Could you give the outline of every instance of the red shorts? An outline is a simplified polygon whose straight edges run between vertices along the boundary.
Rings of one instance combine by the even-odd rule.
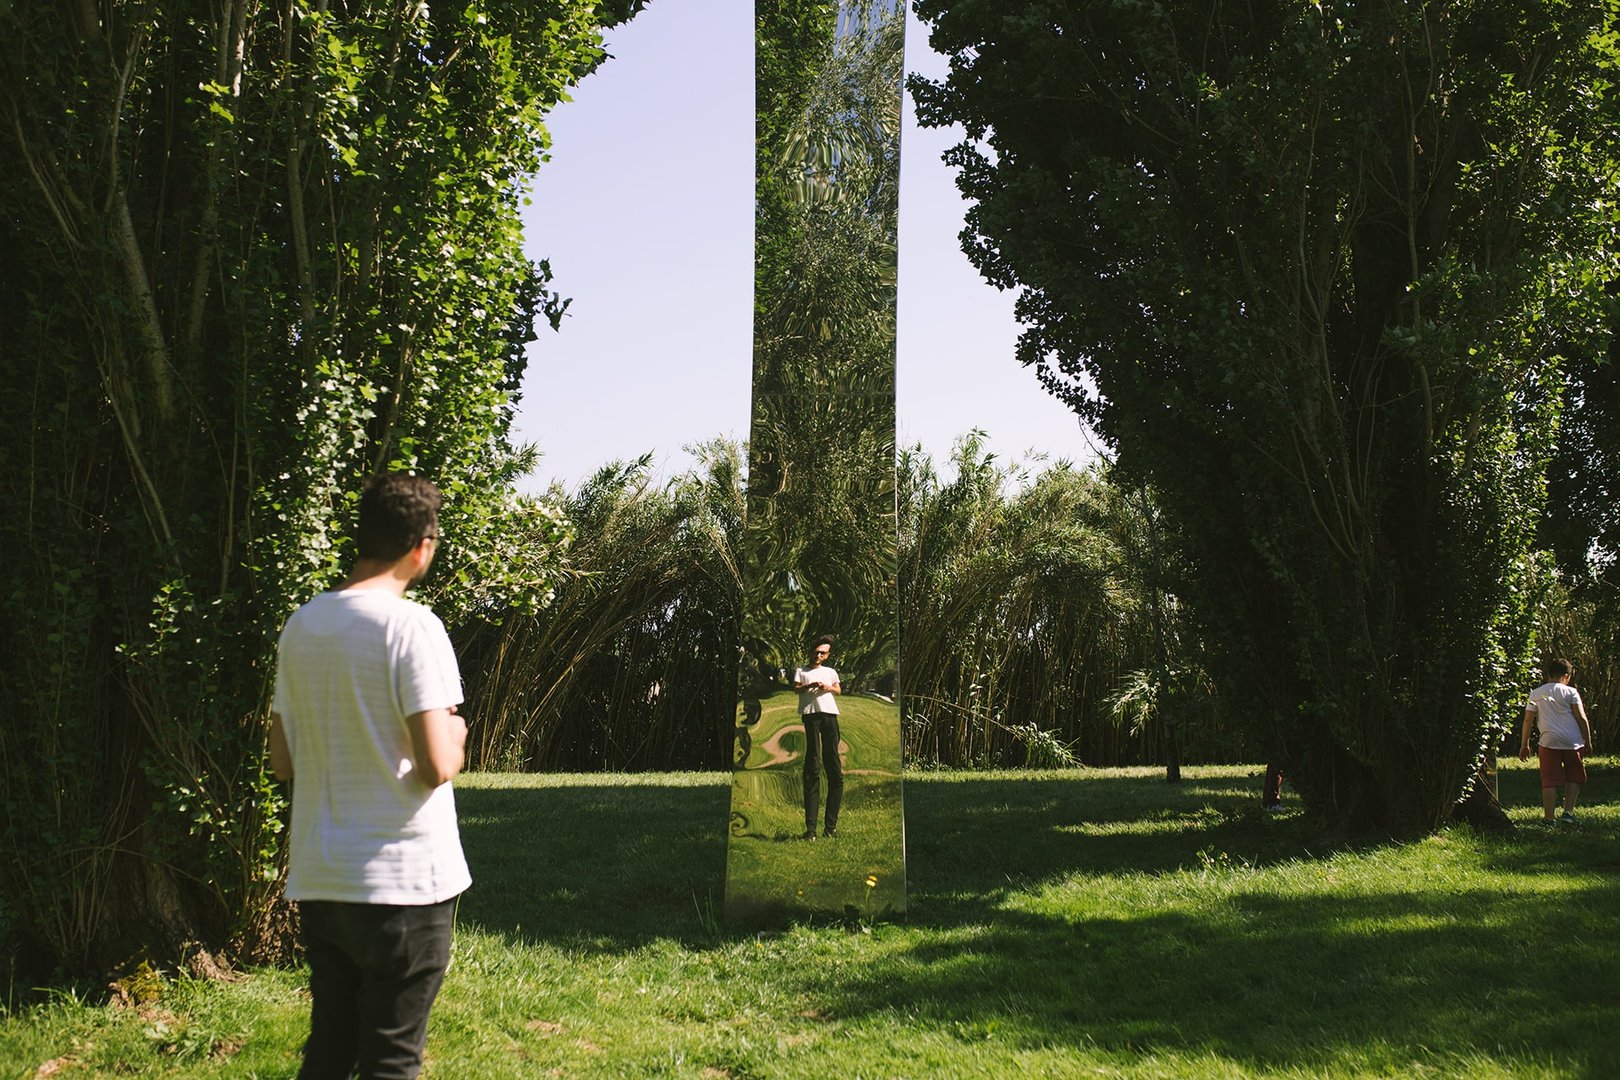
[[[1585,784],[1588,780],[1584,764],[1584,750],[1560,749],[1538,746],[1538,759],[1542,788],[1562,787],[1565,783]]]

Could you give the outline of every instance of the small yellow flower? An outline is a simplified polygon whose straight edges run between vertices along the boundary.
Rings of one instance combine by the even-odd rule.
[[[875,888],[878,883],[877,875],[868,875],[865,881],[866,886],[869,888]]]

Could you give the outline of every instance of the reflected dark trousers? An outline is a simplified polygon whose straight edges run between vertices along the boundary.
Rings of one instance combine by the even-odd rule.
[[[826,832],[831,833],[836,829],[843,791],[843,772],[838,748],[841,739],[838,714],[813,712],[802,715],[806,736],[806,746],[803,775],[806,834],[815,835],[819,813],[820,793],[820,776],[824,761],[827,777]]]
[[[429,1011],[442,983],[449,960],[456,899],[423,906],[374,905],[325,901],[299,901],[302,937],[311,971],[312,1021],[299,1078],[305,1080],[414,1080],[421,1068]]]

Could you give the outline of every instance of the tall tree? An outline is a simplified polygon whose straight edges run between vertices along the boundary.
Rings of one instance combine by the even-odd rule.
[[[925,123],[963,123],[969,138],[950,153],[972,208],[963,244],[989,281],[1022,289],[1020,358],[1117,448],[1122,470],[1153,482],[1188,571],[1176,590],[1196,611],[1223,695],[1242,689],[1250,722],[1316,807],[1340,822],[1419,832],[1448,817],[1513,704],[1531,643],[1527,576],[1559,401],[1561,356],[1595,349],[1604,335],[1601,283],[1614,275],[1616,3],[1570,4],[1548,0],[1325,0],[1321,3],[1124,0],[1029,0],[1015,9],[968,0],[919,0],[937,47],[954,58],[946,81],[914,85]]]
[[[448,497],[440,605],[463,617],[509,594],[544,597],[565,530],[555,513],[513,497],[509,479],[523,463],[506,434],[535,315],[559,316],[561,304],[519,248],[518,198],[546,148],[542,114],[603,58],[598,25],[627,15],[637,0],[480,0],[441,7],[349,0],[0,6],[0,152],[9,181],[0,195],[0,393],[10,419],[0,437],[8,582],[0,594],[0,680],[12,717],[0,732],[0,933],[34,947],[38,963],[90,966],[140,950],[249,937],[275,894],[280,801],[263,768],[264,707],[277,627],[293,605],[333,581],[346,557],[353,496],[366,473],[411,467],[435,476]]]

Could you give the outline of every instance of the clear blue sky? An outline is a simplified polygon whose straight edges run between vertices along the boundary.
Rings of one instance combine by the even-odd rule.
[[[753,157],[752,4],[706,0],[654,0],[643,13],[608,36],[610,59],[549,118],[553,158],[539,172],[524,220],[530,257],[550,259],[557,290],[574,301],[558,334],[542,324],[530,355],[515,435],[539,446],[544,456],[531,486],[542,489],[553,478],[572,486],[606,462],[651,451],[662,475],[670,475],[690,463],[682,446],[718,436],[746,439],[751,369]],[[898,436],[902,446],[920,442],[942,467],[955,438],[974,427],[988,431],[991,448],[1004,458],[1038,453],[1083,462],[1094,454],[1074,415],[1040,389],[1033,372],[1015,363],[1014,297],[986,285],[958,248],[964,204],[940,155],[961,136],[957,132],[918,129],[909,95],[902,141],[898,324]],[[946,60],[929,50],[924,29],[912,16],[907,32],[907,72],[943,75]]]

